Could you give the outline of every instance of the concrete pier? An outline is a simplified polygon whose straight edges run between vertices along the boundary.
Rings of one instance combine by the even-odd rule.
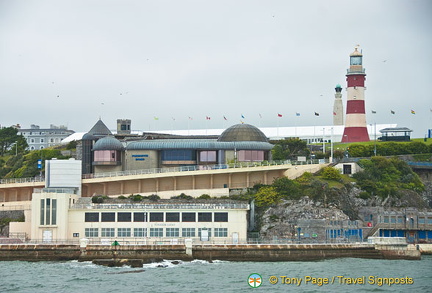
[[[88,245],[84,247],[77,245],[53,245],[41,244],[37,245],[21,244],[0,245],[0,260],[45,261],[73,260],[86,261],[92,261],[98,259],[109,259],[141,260],[145,262],[156,262],[162,259],[173,259],[187,261],[195,259],[212,260],[243,261],[311,261],[327,259],[348,257],[372,259],[402,259],[417,260],[421,259],[421,251],[416,249],[407,249],[407,247],[377,246],[373,244],[292,244],[278,245],[250,244],[228,245],[193,245],[189,248],[185,245],[124,245],[120,246],[98,245]]]

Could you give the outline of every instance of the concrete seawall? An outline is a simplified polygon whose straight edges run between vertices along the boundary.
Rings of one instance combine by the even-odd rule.
[[[372,259],[404,259],[417,260],[421,258],[420,251],[416,250],[403,249],[399,247],[382,247],[378,248],[372,244],[313,244],[259,245],[252,244],[246,245],[193,245],[191,249],[184,245],[127,245],[119,246],[97,245],[88,245],[84,248],[77,245],[47,245],[9,244],[0,246],[0,261],[14,260],[33,261],[56,261],[69,260],[90,261],[96,259],[110,259],[114,258],[125,259],[139,259],[145,262],[150,262],[163,259],[182,260],[186,261],[194,259],[238,261],[309,261],[348,257]]]

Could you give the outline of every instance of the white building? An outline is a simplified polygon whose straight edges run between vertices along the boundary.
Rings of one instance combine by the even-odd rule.
[[[92,243],[98,243],[102,244],[111,243],[115,240],[124,244],[144,244],[169,243],[174,244],[182,242],[186,238],[196,241],[212,241],[220,243],[236,243],[247,238],[247,213],[250,204],[239,201],[211,199],[205,200],[146,200],[135,202],[129,199],[106,199],[101,203],[93,203],[91,198],[81,198],[81,160],[51,160],[46,162],[46,183],[44,189],[36,189],[32,195],[31,208],[31,215],[26,214],[26,223],[11,223],[10,232],[15,235],[29,235],[30,241],[51,243],[56,242],[77,242],[84,237]]]
[[[38,150],[57,145],[61,144],[62,140],[75,132],[71,130],[68,130],[66,126],[61,125],[61,126],[50,125],[50,128],[42,129],[37,125],[32,124],[30,129],[18,129],[18,135],[23,135],[26,140],[30,150]]]

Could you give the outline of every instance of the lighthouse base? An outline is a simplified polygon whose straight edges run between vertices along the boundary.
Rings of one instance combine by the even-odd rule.
[[[367,128],[365,127],[345,127],[341,142],[343,143],[356,142],[363,142],[370,141]]]

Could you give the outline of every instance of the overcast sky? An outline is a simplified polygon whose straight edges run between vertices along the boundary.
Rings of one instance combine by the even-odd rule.
[[[358,1],[342,0],[262,1],[244,0],[215,1],[79,0],[63,1],[53,0],[23,1],[0,0],[0,125],[7,126],[19,123],[25,129],[35,124],[47,129],[50,124],[65,125],[76,132],[86,132],[101,118],[110,129],[115,129],[117,118],[131,119],[133,130],[225,128],[241,121],[258,126],[331,125],[336,83],[346,88],[346,70],[349,66],[349,55],[358,43],[363,51],[363,65],[366,70],[366,110],[368,123],[394,123],[414,129],[413,137],[423,137],[432,126],[432,0],[368,0]],[[346,91],[342,90],[344,105],[346,110]]]

